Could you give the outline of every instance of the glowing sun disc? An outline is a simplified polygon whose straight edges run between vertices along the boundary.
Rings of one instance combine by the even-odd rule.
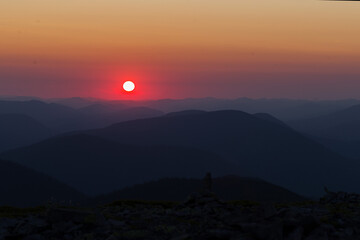
[[[123,89],[128,92],[130,92],[134,90],[135,88],[135,84],[131,81],[126,81],[123,85]]]

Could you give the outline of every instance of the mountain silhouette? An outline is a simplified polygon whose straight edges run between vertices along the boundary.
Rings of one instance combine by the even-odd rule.
[[[1,155],[4,159],[14,161],[51,176],[87,194],[93,195],[107,193],[131,185],[165,177],[201,177],[206,171],[210,171],[216,176],[232,173],[242,173],[234,164],[228,163],[215,154],[209,153],[205,151],[187,147],[163,146],[136,146],[121,144],[97,137],[81,134],[79,135],[64,136],[51,139],[26,147],[7,152]]]
[[[36,100],[32,100],[30,101],[0,101],[0,114],[19,114],[28,116],[38,121],[47,127],[51,129],[55,133],[67,130],[63,129],[63,125],[67,124],[80,116],[75,109],[52,103],[47,103]]]
[[[336,154],[314,141],[277,122],[243,112],[242,111],[224,111],[206,112],[202,114],[185,114],[124,122],[103,129],[99,129],[85,132],[89,134],[94,135],[124,144],[129,144],[150,146],[165,145],[194,147],[218,154],[223,158],[236,164],[242,169],[242,176],[250,176],[257,177],[284,187],[305,195],[318,195],[322,193],[324,184],[334,189],[344,189],[359,190],[351,182],[358,178],[352,170],[357,167],[357,163],[344,158]]]
[[[226,110],[214,112],[190,111],[168,114],[164,116],[130,121],[118,123],[102,129],[89,130],[47,140],[37,144],[7,152],[2,155],[5,160],[12,160],[45,173],[88,194],[104,193],[134,184],[165,177],[200,177],[204,172],[211,171],[216,175],[235,174],[260,178],[306,196],[317,196],[323,194],[323,187],[327,186],[335,190],[359,191],[358,186],[351,183],[359,181],[357,171],[359,164],[329,150],[317,142],[298,133],[285,125],[280,121],[268,114],[250,114],[239,111]]]
[[[317,137],[312,136],[312,138],[328,148],[345,157],[353,159],[360,159],[360,140],[342,140],[332,139]]]
[[[191,194],[202,190],[202,180],[198,179],[174,178],[166,178],[155,181],[147,182],[143,184],[139,184],[116,191],[112,193],[96,197],[88,201],[88,204],[98,205],[101,204],[107,204],[121,199],[130,200],[168,201],[183,201]],[[244,200],[262,202],[293,202],[306,200],[304,198],[288,190],[259,179],[253,178],[240,177],[235,175],[228,175],[213,179],[213,191],[220,199],[229,201],[234,200]]]
[[[50,137],[51,133],[49,129],[42,124],[32,118],[25,115],[15,114],[0,114],[0,152],[3,151],[35,143]]]
[[[329,114],[314,118],[289,122],[288,124],[295,129],[302,132],[324,138],[330,139],[334,139],[346,141],[353,141],[360,140],[360,105],[356,105],[349,108]]]
[[[11,162],[0,160],[0,206],[8,205],[9,206],[25,207],[42,205],[51,200],[55,200],[60,202],[65,201],[77,201],[84,200],[85,195],[62,183],[48,176],[30,169]]]

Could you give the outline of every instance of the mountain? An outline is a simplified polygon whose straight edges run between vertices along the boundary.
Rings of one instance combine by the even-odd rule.
[[[89,107],[92,105],[98,105],[117,106],[123,108],[142,107],[146,107],[159,110],[166,113],[184,111],[191,109],[195,109],[207,111],[228,110],[228,109],[237,110],[253,113],[263,112],[268,113],[283,121],[312,118],[332,113],[355,105],[360,104],[360,101],[355,99],[333,100],[323,100],[319,101],[311,100],[281,99],[253,99],[245,98],[229,99],[207,98],[168,99],[139,101],[121,100],[107,100],[92,98],[85,98],[73,97],[75,98],[53,99],[45,99],[43,101],[77,109]],[[24,97],[24,98],[17,97],[15,98],[7,97],[8,100],[30,100],[35,98]]]
[[[310,136],[321,144],[338,153],[344,156],[356,159],[360,159],[360,105],[356,105],[349,108],[315,118],[295,121],[289,121],[287,124],[293,128]]]
[[[124,187],[143,182],[165,177],[201,177],[205,172],[210,171],[216,176],[232,173],[236,173],[241,174],[242,171],[232,164],[227,162],[216,155],[205,151],[187,147],[163,146],[136,146],[121,144],[97,137],[82,134],[76,135],[64,136],[46,140],[28,147],[18,149],[2,154],[3,159],[13,161],[32,168],[51,176],[87,194],[91,195],[107,193]]]
[[[126,106],[122,104],[118,104],[114,105],[103,103],[96,103],[77,109],[81,112],[88,115],[94,115],[107,114],[115,112],[121,111],[127,108]]]
[[[121,199],[130,200],[170,201],[183,201],[191,194],[202,189],[202,180],[197,179],[175,178],[165,178],[167,179],[162,179],[132,186],[109,194],[96,197],[90,200],[89,203],[96,205],[103,204],[107,204]],[[220,199],[228,201],[235,200],[245,200],[261,202],[291,202],[302,201],[306,199],[288,190],[259,179],[253,178],[240,177],[235,175],[229,175],[213,179],[213,191]]]
[[[334,189],[345,189],[356,191],[360,190],[353,182],[358,181],[357,173],[358,163],[351,161],[336,154],[314,141],[305,137],[286,126],[270,120],[243,112],[242,111],[223,111],[207,112],[200,114],[184,114],[131,121],[115,124],[107,128],[88,131],[86,133],[123,144],[129,144],[149,146],[167,145],[193,147],[217,154],[223,158],[236,164],[242,169],[242,176],[257,177],[308,196],[322,194],[324,184]]]
[[[261,119],[272,122],[273,123],[278,124],[284,127],[287,127],[287,125],[283,122],[269,114],[265,113],[257,113],[252,115],[254,116]]]
[[[44,125],[50,128],[55,132],[66,130],[62,127],[75,119],[80,116],[74,109],[60,105],[52,103],[45,103],[40,101],[34,100],[30,101],[0,101],[0,114],[19,114],[28,116],[34,119]]]
[[[0,114],[0,152],[2,151],[9,150],[14,148],[32,144],[40,141],[51,136],[50,130],[46,127],[37,121],[32,118],[25,115],[15,114]]]
[[[348,141],[343,140],[331,139],[316,137],[312,137],[312,138],[328,148],[339,154],[348,158],[356,159],[360,159],[360,140]]]
[[[77,201],[82,200],[86,197],[79,192],[62,183],[57,181],[50,177],[30,169],[11,162],[0,160],[0,206],[8,205],[9,206],[25,207],[42,205],[52,199],[59,201]]]
[[[173,112],[166,114],[166,116],[171,117],[178,116],[191,115],[202,114],[206,113],[206,111],[200,110],[186,110],[178,112]]]
[[[314,118],[304,120],[292,121],[288,122],[289,125],[295,129],[302,132],[324,138],[330,139],[334,139],[346,141],[353,141],[360,140],[360,105],[356,105],[346,109],[329,114]]]
[[[150,118],[164,115],[163,112],[153,109],[145,107],[140,107],[124,108],[121,106],[114,106],[103,104],[94,104],[77,110],[78,116],[62,126],[62,131],[58,133],[75,131],[91,129],[98,128],[102,128],[110,125],[115,123],[137,119]]]

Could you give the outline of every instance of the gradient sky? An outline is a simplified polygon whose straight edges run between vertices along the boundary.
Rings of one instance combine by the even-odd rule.
[[[45,97],[69,97],[73,96],[127,99],[177,98],[210,96],[228,98],[243,97],[264,98],[300,98],[317,99],[360,98],[360,2],[342,2],[311,0],[101,0],[0,0],[0,95],[29,95]],[[133,80],[137,86],[136,93],[124,95],[120,85],[127,80]]]

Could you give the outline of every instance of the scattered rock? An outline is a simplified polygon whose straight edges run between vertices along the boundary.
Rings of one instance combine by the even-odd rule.
[[[203,240],[211,239],[220,240],[337,240],[345,240],[360,239],[360,202],[353,202],[357,198],[352,194],[343,193],[335,194],[328,192],[321,201],[296,204],[281,205],[271,204],[251,204],[229,203],[219,200],[215,194],[209,191],[200,191],[192,195],[183,203],[172,205],[162,203],[144,202],[132,202],[126,201],[89,210],[70,208],[52,207],[42,214],[31,214],[13,219],[7,218],[0,219],[0,239],[9,240],[19,239],[30,240],[120,240],[132,240],[141,239],[156,240],[161,239],[184,240],[192,239]]]

